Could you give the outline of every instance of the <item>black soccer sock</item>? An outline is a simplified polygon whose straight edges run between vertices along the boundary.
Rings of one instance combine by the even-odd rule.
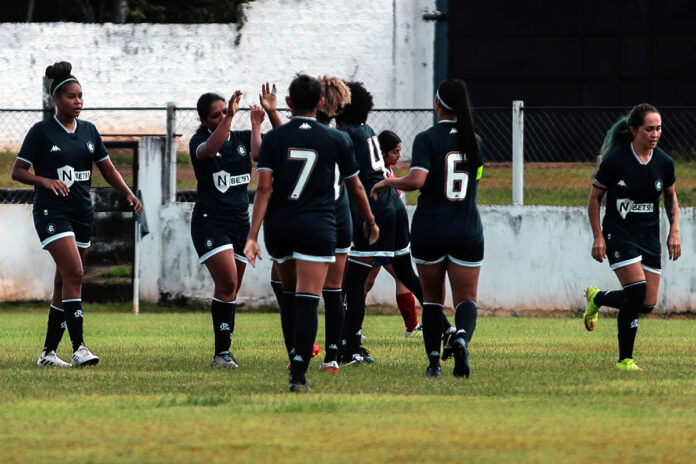
[[[325,308],[325,353],[324,362],[338,361],[338,349],[340,345],[343,322],[345,317],[344,306],[342,299],[342,288],[324,288],[322,292]]]
[[[391,261],[397,279],[405,285],[413,294],[422,306],[423,304],[423,295],[421,283],[412,266],[411,253],[407,253],[399,256],[394,256]]]
[[[430,360],[440,356],[441,350],[441,322],[443,310],[443,305],[436,303],[431,303],[425,302],[423,306],[422,318],[423,335],[425,350]]]
[[[270,281],[272,289],[276,298],[276,300],[280,307],[280,301],[282,297],[281,295],[282,293],[282,286],[280,281],[272,280]]]
[[[74,353],[83,343],[83,311],[81,305],[81,299],[72,299],[68,300],[63,300],[64,317],[72,344]]]
[[[213,325],[215,344],[215,353],[216,355],[230,350],[232,335],[233,337],[236,308],[235,302],[227,302],[213,298],[211,304],[211,310]]]
[[[67,326],[65,319],[64,310],[53,305],[50,305],[44,349],[46,353],[56,350],[61,340]]]
[[[342,343],[344,343],[343,352],[344,356],[349,357],[358,352],[361,342],[361,329],[365,314],[365,300],[366,296],[364,290],[366,281],[372,266],[369,264],[359,262],[348,259],[344,282],[346,289],[346,298],[347,308],[343,328]]]
[[[295,329],[295,292],[288,290],[282,290],[279,295],[279,299],[281,322],[281,326],[287,353],[289,357],[294,345]]]
[[[318,324],[317,310],[320,297],[317,295],[302,293],[295,293],[295,343],[294,345],[295,351],[291,361],[291,370],[290,374],[292,382],[302,383],[306,383],[306,374],[312,354],[313,345],[315,341]]]
[[[455,323],[457,330],[466,330],[465,340],[467,344],[470,342],[476,327],[477,319],[477,306],[473,301],[465,300],[458,304],[455,309]]]
[[[624,359],[633,357],[633,349],[638,327],[638,319],[640,311],[642,307],[646,292],[646,281],[640,281],[624,286],[625,298],[621,305],[617,319],[619,354],[619,361]]]
[[[656,305],[646,305],[644,304],[641,308],[641,314],[646,314],[650,313],[654,309]]]
[[[625,298],[625,294],[623,289],[619,290],[599,291],[595,296],[593,300],[597,307],[603,306],[615,308],[620,308],[622,303]]]

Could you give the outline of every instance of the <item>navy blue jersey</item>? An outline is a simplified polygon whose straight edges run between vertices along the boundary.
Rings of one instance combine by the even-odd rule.
[[[386,177],[386,170],[379,144],[377,135],[369,125],[365,124],[358,125],[350,124],[346,124],[339,129],[346,133],[352,141],[356,160],[360,170],[359,176],[365,190],[369,193],[372,186]]]
[[[210,159],[199,159],[196,153],[201,144],[207,141],[212,132],[205,130],[196,133],[191,139],[189,145],[191,160],[197,180],[197,196],[196,208],[218,217],[224,216],[236,221],[248,221],[248,185],[251,180],[251,131],[231,131],[227,139],[221,146],[216,156]]]
[[[603,234],[613,234],[618,239],[627,239],[644,243],[652,254],[660,254],[659,233],[659,198],[665,188],[671,187],[675,182],[674,164],[672,158],[658,147],[654,148],[652,155],[646,164],[642,164],[629,144],[607,155],[602,161],[594,179],[595,184],[607,190],[606,212],[603,221]]]
[[[93,124],[83,120],[77,120],[74,132],[69,132],[54,116],[37,123],[30,129],[18,154],[19,159],[32,165],[36,175],[51,179],[59,179],[69,187],[69,194],[65,197],[55,195],[51,190],[36,185],[34,191],[34,208],[55,208],[68,212],[92,212],[92,205],[90,194],[92,163],[108,159],[107,151],[97,130]]]
[[[483,229],[476,201],[478,180],[482,172],[483,154],[481,139],[477,136],[480,163],[477,167],[466,164],[467,154],[459,150],[457,130],[453,121],[442,121],[429,129],[420,133],[415,137],[412,149],[411,170],[424,170],[427,174],[425,182],[421,188],[417,206],[413,219],[414,223],[427,224],[439,234],[444,234],[458,239],[473,240],[482,238]]]
[[[287,123],[273,129],[264,136],[259,153],[258,170],[270,170],[273,175],[271,195],[265,219],[267,228],[271,223],[284,228],[300,228],[326,229],[335,235],[335,202],[336,198],[335,169],[337,164],[341,177],[346,178],[358,175],[358,169],[348,139],[334,129],[319,123],[314,118],[294,117]]]

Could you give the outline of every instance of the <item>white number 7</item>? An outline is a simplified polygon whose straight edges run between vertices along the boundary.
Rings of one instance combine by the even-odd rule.
[[[295,200],[299,199],[305,188],[310,175],[312,172],[318,156],[316,151],[301,149],[289,149],[288,159],[302,161],[303,163],[300,173],[293,189],[288,199]]]

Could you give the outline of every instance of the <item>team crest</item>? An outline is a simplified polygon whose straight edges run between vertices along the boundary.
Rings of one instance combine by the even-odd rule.
[[[53,234],[56,232],[56,228],[55,224],[51,223],[50,223],[46,226],[46,230],[49,234]]]
[[[94,144],[90,141],[91,142],[87,142],[87,147],[90,152],[90,153],[94,153],[94,148],[95,150]]]
[[[62,181],[68,188],[71,187],[75,180],[75,172],[73,167],[67,165],[60,168],[58,168],[57,172],[58,176],[58,180]]]
[[[208,238],[205,242],[205,247],[208,249],[212,249],[214,243],[212,239]]]
[[[662,180],[659,180],[655,181],[655,187],[657,192],[658,192],[662,191],[663,185]]]
[[[238,145],[237,147],[237,151],[239,155],[243,157],[247,155],[246,149],[244,145]]]
[[[620,255],[619,251],[615,251],[614,256],[617,260],[620,256]]]
[[[213,182],[216,189],[222,193],[224,193],[229,189],[230,185],[230,176],[228,172],[223,170],[213,173]]]

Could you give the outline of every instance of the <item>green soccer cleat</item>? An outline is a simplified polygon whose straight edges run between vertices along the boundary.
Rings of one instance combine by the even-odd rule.
[[[585,296],[587,303],[583,318],[585,327],[587,331],[593,331],[595,327],[596,322],[598,318],[599,307],[594,302],[594,298],[600,290],[593,286],[589,286],[585,291]]]
[[[617,369],[625,371],[642,371],[642,369],[635,363],[633,359],[629,358],[625,358],[625,359],[618,361],[616,364]]]

